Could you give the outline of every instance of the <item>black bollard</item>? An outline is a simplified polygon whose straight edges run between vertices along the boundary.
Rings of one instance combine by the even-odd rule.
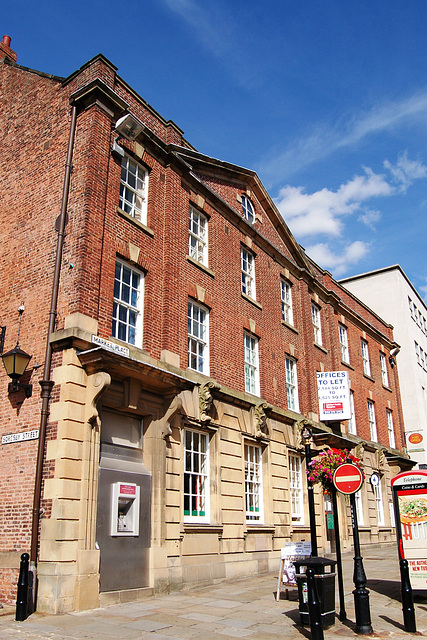
[[[307,567],[306,571],[308,591],[308,604],[310,624],[311,634],[312,640],[323,640],[324,638],[321,614],[321,605],[316,586],[315,579],[315,572],[313,567]]]
[[[16,614],[15,619],[17,621],[23,621],[27,619],[28,615],[28,590],[29,558],[29,554],[24,552],[21,556],[20,569],[17,588]]]
[[[400,559],[399,564],[400,564],[401,584],[402,607],[404,620],[405,631],[415,633],[416,629],[415,611],[414,606],[412,589],[409,576],[409,567],[407,559]]]

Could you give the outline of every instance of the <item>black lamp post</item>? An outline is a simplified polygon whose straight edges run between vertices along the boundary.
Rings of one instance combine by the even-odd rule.
[[[9,351],[1,355],[6,372],[12,381],[8,387],[8,393],[11,393],[23,389],[27,398],[31,397],[32,393],[32,385],[28,384],[23,384],[19,382],[20,379],[23,375],[32,356],[28,354],[19,347],[19,337],[21,318],[25,307],[21,307],[18,309],[19,313],[19,320],[17,342],[15,347]]]
[[[309,479],[308,473],[307,475],[308,502],[309,512],[311,545],[311,553],[312,557],[317,557],[318,555],[316,527],[315,514],[314,493],[313,484]],[[311,452],[310,441],[312,437],[312,433],[309,427],[305,425],[301,431],[301,437],[304,444],[305,450],[306,468],[308,472],[310,468],[309,464],[311,461]]]
[[[354,566],[353,581],[356,589],[353,591],[355,608],[356,622],[356,633],[363,635],[372,633],[373,631],[371,622],[369,600],[369,592],[366,586],[366,576],[363,565],[363,560],[360,554],[360,547],[355,496],[354,492],[350,496],[350,501],[355,555],[354,560]]]

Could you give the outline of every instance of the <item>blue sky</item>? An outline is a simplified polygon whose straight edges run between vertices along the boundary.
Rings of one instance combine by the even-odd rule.
[[[300,0],[267,0],[263,3],[252,0],[134,0],[118,2],[107,0],[36,2],[15,0],[3,14],[3,34],[10,35],[20,64],[60,76],[67,76],[100,51],[118,67],[118,73],[163,116],[183,128],[186,138],[202,153],[256,170],[275,201],[292,232],[312,258],[338,278],[399,263],[421,294],[427,297],[427,267],[425,256],[427,197],[427,3],[423,0],[400,1],[396,0]]]

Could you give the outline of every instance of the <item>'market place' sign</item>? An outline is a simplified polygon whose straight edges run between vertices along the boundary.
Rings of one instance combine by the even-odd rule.
[[[348,372],[342,371],[336,371],[334,372],[320,372],[316,373],[318,390],[319,402],[320,420],[345,420],[350,419],[351,415],[350,400],[350,393]]]

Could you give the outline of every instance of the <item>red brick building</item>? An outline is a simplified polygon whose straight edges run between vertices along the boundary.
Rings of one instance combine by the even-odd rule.
[[[81,609],[202,583],[276,569],[282,546],[291,540],[309,540],[310,533],[301,427],[310,424],[317,447],[329,444],[350,449],[362,458],[366,476],[380,474],[380,490],[366,483],[359,494],[358,506],[362,544],[394,541],[389,478],[411,465],[403,448],[403,428],[396,367],[390,367],[389,356],[395,345],[390,327],[310,260],[295,240],[255,172],[201,154],[187,142],[178,126],[162,117],[119,77],[115,66],[99,54],[66,79],[18,66],[7,36],[0,45],[2,82],[0,183],[2,243],[0,280],[3,296],[0,324],[6,327],[4,351],[14,347],[20,318],[19,346],[33,356],[21,382],[34,385],[31,398],[21,389],[9,391],[5,370],[0,371],[1,434],[0,591],[2,602],[13,602],[20,554],[34,546],[33,501],[37,463],[42,471],[39,531],[35,531],[37,554],[31,553],[38,577],[38,609],[57,612]],[[320,422],[316,372],[347,371],[354,397],[351,421]],[[316,516],[319,553],[330,551],[324,496],[316,488]],[[348,515],[344,500],[340,504],[342,545],[350,545]],[[53,303],[54,273],[60,275],[57,305]],[[48,394],[50,378],[54,384],[50,397],[42,403],[41,386]],[[65,226],[65,241],[60,254],[62,232],[61,220]]]

